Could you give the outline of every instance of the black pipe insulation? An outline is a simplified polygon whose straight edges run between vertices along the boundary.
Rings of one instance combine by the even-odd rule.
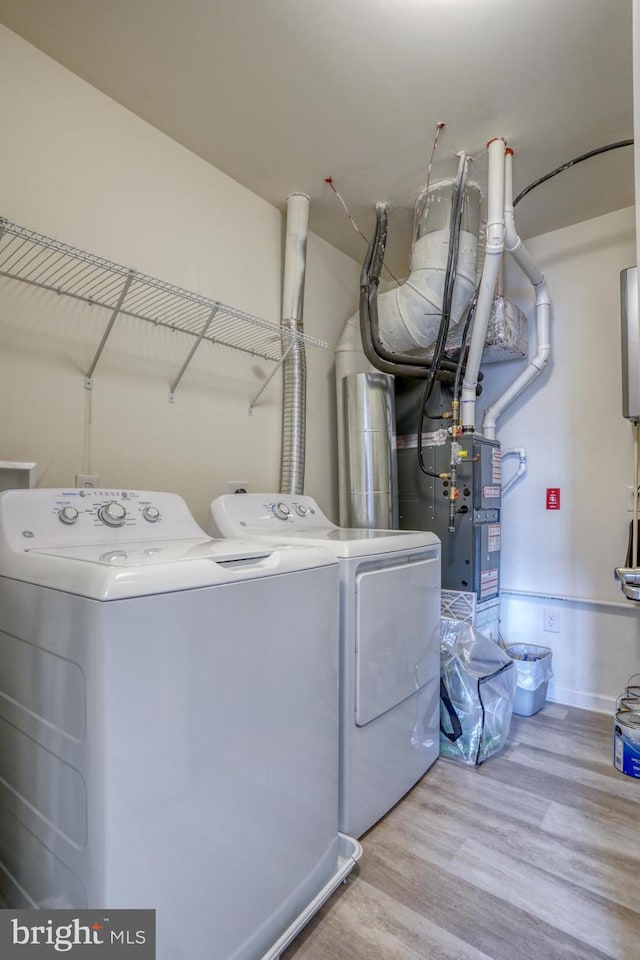
[[[454,400],[457,400],[460,392],[461,381],[468,351],[467,344],[467,339],[471,324],[475,316],[475,312],[480,288],[478,284],[467,308],[467,314],[464,325],[462,334],[460,352],[456,373],[454,388]],[[482,375],[479,370],[478,377],[479,381]]]
[[[449,241],[443,291],[443,299],[441,320],[432,358],[432,367],[437,372],[442,362],[449,330],[459,248],[459,242],[468,164],[467,158],[464,154],[460,160],[455,186],[449,226],[450,237]],[[428,383],[423,404],[423,409],[425,408],[435,380],[435,375]]]
[[[468,162],[466,155],[461,155],[455,186],[449,226],[449,242],[445,275],[441,321],[432,359],[431,373],[426,382],[421,405],[417,431],[417,457],[419,467],[422,473],[433,476],[433,472],[428,469],[424,461],[423,440],[424,425],[427,414],[427,408],[442,361],[449,329],[459,247],[459,241],[464,201]],[[456,366],[457,373],[459,362]]]

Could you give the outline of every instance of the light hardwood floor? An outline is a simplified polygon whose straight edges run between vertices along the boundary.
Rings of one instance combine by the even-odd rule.
[[[576,960],[640,960],[640,781],[619,774],[612,766],[612,718],[548,703],[538,715],[530,718],[514,717],[507,749],[478,768],[440,759],[419,784],[362,839],[364,856],[350,877],[282,956],[282,960]]]

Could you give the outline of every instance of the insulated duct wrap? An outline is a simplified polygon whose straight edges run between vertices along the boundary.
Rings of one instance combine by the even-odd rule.
[[[482,363],[492,363],[526,358],[528,354],[527,318],[517,305],[500,294],[493,299],[482,356]],[[450,359],[457,359],[460,354],[462,335],[462,330],[460,325],[448,336],[444,356]],[[430,357],[433,353],[433,348],[426,353]],[[473,330],[473,322],[469,330]]]
[[[338,431],[339,435],[340,482],[344,487],[344,510],[341,509],[341,524],[347,527],[389,529],[397,528],[397,491],[394,378],[387,373],[350,373],[342,378],[338,386],[342,389],[341,420]]]
[[[381,339],[389,349],[399,353],[429,347],[437,338],[441,322],[445,279],[450,237],[450,221],[455,181],[447,180],[430,187],[426,198],[422,194],[416,204],[416,238],[412,248],[409,278],[400,286],[378,296],[378,315]],[[465,195],[451,312],[450,330],[459,322],[476,286],[476,281],[481,194],[477,185],[469,184],[465,189]]]
[[[306,425],[306,359],[304,343],[294,338],[303,333],[303,306],[309,209],[309,198],[302,194],[294,194],[287,199],[287,211],[282,311],[282,329],[294,337],[287,336],[283,337],[283,351],[288,352],[283,367],[282,442],[280,486],[280,492],[295,495],[303,494],[304,488]]]

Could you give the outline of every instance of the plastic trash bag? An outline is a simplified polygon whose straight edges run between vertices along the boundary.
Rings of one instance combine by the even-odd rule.
[[[508,737],[517,685],[517,675],[514,662],[495,642],[466,623],[445,619],[441,620],[441,666],[440,755],[477,766],[503,748]]]
[[[521,690],[533,691],[552,678],[552,652],[550,648],[528,644],[514,644],[506,647],[505,652],[514,660],[517,674],[517,685]]]

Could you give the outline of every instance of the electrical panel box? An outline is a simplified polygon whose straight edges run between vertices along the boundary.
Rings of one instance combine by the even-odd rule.
[[[449,482],[423,473],[418,463],[416,434],[423,387],[406,386],[397,385],[398,435],[397,456],[399,523],[401,529],[429,530],[435,532],[442,541],[442,589],[473,592],[479,604],[498,596],[500,563],[501,458],[499,442],[476,435],[463,435],[457,441],[466,455],[458,464],[456,486],[458,490],[453,533],[449,529]],[[449,473],[451,462],[451,438],[447,430],[448,421],[433,415],[425,419],[423,433],[423,457],[427,468],[434,474]],[[443,391],[436,389],[430,403],[431,410],[451,408]]]
[[[621,271],[620,278],[621,304],[622,410],[623,417],[633,420],[640,420],[640,323],[638,297],[637,266]]]

